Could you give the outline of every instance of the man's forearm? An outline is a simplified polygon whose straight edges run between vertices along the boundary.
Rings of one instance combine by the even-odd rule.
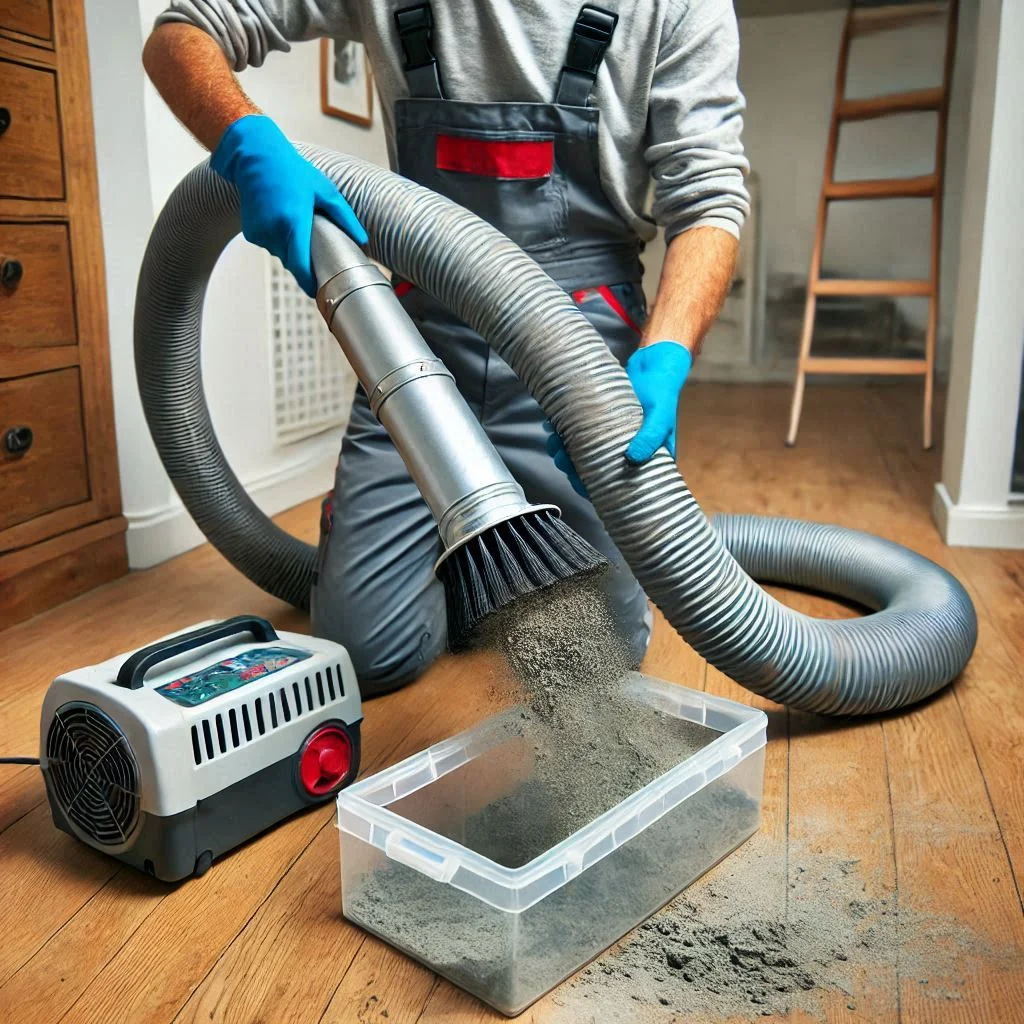
[[[739,243],[732,234],[722,229],[708,226],[694,228],[676,236],[669,245],[662,271],[656,298],[644,329],[641,345],[649,345],[664,340],[677,341],[686,346],[696,358],[705,335],[719,313],[731,283]]]
[[[171,110],[192,134],[209,150],[213,150],[228,127],[243,116],[260,112],[245,94],[231,70],[228,61],[213,38],[200,29],[190,25],[170,23],[159,26],[148,39],[143,54],[143,62],[148,75]]]

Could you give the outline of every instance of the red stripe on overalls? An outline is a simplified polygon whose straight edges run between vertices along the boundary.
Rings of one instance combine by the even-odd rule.
[[[404,280],[400,280],[395,285],[393,290],[396,297],[401,298],[413,290],[414,286],[410,281]]]
[[[640,328],[625,309],[608,286],[603,285],[593,289],[583,289],[571,292],[571,297],[578,306],[592,291],[596,291],[627,326],[638,334],[642,333]]]
[[[554,146],[552,140],[490,140],[441,134],[436,139],[436,168],[441,170],[472,174],[490,178],[527,179],[550,177],[554,164]]]

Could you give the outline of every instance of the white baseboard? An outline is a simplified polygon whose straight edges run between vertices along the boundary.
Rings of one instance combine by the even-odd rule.
[[[1024,549],[1024,507],[1006,505],[990,507],[955,505],[944,484],[937,482],[932,503],[932,516],[945,543],[955,547],[964,547]]]
[[[205,538],[177,497],[165,505],[136,512],[124,511],[129,524],[126,538],[129,564],[132,569],[144,569],[163,562],[205,542]],[[250,496],[265,514],[273,515],[315,497],[325,494],[332,485],[337,456],[337,449],[322,449],[266,473],[254,475],[242,482]]]

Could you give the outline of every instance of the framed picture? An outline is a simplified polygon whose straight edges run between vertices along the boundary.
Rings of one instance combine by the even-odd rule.
[[[323,113],[366,127],[372,124],[373,84],[364,46],[359,42],[331,39],[322,39],[320,76],[321,92],[321,108]]]

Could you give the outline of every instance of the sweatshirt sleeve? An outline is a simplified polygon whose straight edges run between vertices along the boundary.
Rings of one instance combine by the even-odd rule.
[[[665,230],[666,243],[683,231],[699,226],[717,226],[738,235],[750,206],[743,175],[749,169],[741,141],[744,100],[737,84],[738,30],[731,0],[691,0],[673,28],[663,37],[652,82],[648,115],[648,145],[644,153],[654,181],[653,217]]]
[[[290,43],[322,37],[361,41],[361,28],[351,10],[359,5],[341,0],[171,0],[169,7],[157,17],[155,24],[184,23],[200,28],[215,39],[236,72],[262,65],[268,53],[275,50],[285,52],[290,50]]]

